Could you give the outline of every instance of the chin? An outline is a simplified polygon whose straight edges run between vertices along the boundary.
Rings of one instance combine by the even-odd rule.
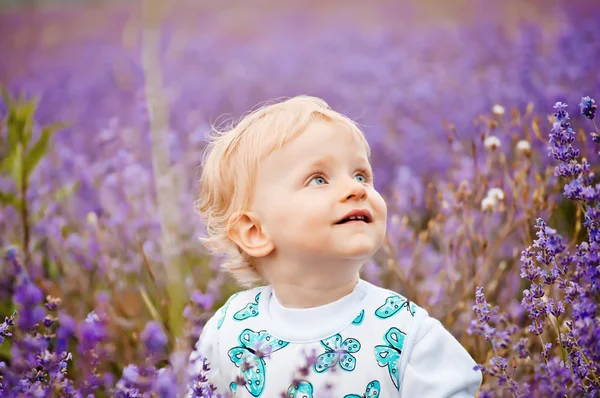
[[[378,247],[373,244],[365,244],[363,245],[356,245],[353,247],[348,247],[339,254],[352,258],[365,258],[372,257],[377,251]]]

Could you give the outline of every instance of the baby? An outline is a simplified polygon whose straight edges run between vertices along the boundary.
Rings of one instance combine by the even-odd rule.
[[[198,209],[206,222],[208,235],[202,241],[213,254],[226,257],[222,266],[247,290],[234,294],[206,324],[191,358],[197,369],[202,367],[201,357],[210,363],[209,379],[223,396],[311,398],[473,397],[481,384],[481,373],[472,369],[476,364],[459,342],[435,319],[428,316],[427,312],[398,293],[378,287],[360,278],[359,270],[381,246],[386,232],[387,209],[383,197],[374,189],[369,146],[361,130],[352,120],[333,110],[320,98],[301,96],[263,107],[247,115],[231,130],[218,134],[208,146],[204,160]],[[249,288],[259,282],[265,286]]]

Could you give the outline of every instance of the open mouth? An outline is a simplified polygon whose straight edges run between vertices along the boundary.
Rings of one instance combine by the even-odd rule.
[[[336,222],[336,225],[340,225],[342,224],[359,222],[366,223],[371,223],[373,219],[369,211],[363,210],[354,210],[349,213],[343,218],[340,221]]]

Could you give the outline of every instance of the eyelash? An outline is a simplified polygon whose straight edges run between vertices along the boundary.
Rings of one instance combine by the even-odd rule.
[[[355,176],[361,174],[365,177],[366,181],[365,183],[371,183],[373,179],[372,173],[369,171],[365,169],[360,169],[356,172]],[[327,179],[323,173],[320,172],[312,174],[307,180],[307,184],[308,184],[314,179],[320,177]]]

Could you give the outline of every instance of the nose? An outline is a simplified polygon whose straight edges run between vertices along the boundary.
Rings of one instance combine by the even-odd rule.
[[[343,189],[344,189],[343,194],[341,200],[342,202],[347,201],[351,199],[366,199],[367,195],[367,190],[363,184],[353,179],[350,179],[350,182],[345,185]]]

